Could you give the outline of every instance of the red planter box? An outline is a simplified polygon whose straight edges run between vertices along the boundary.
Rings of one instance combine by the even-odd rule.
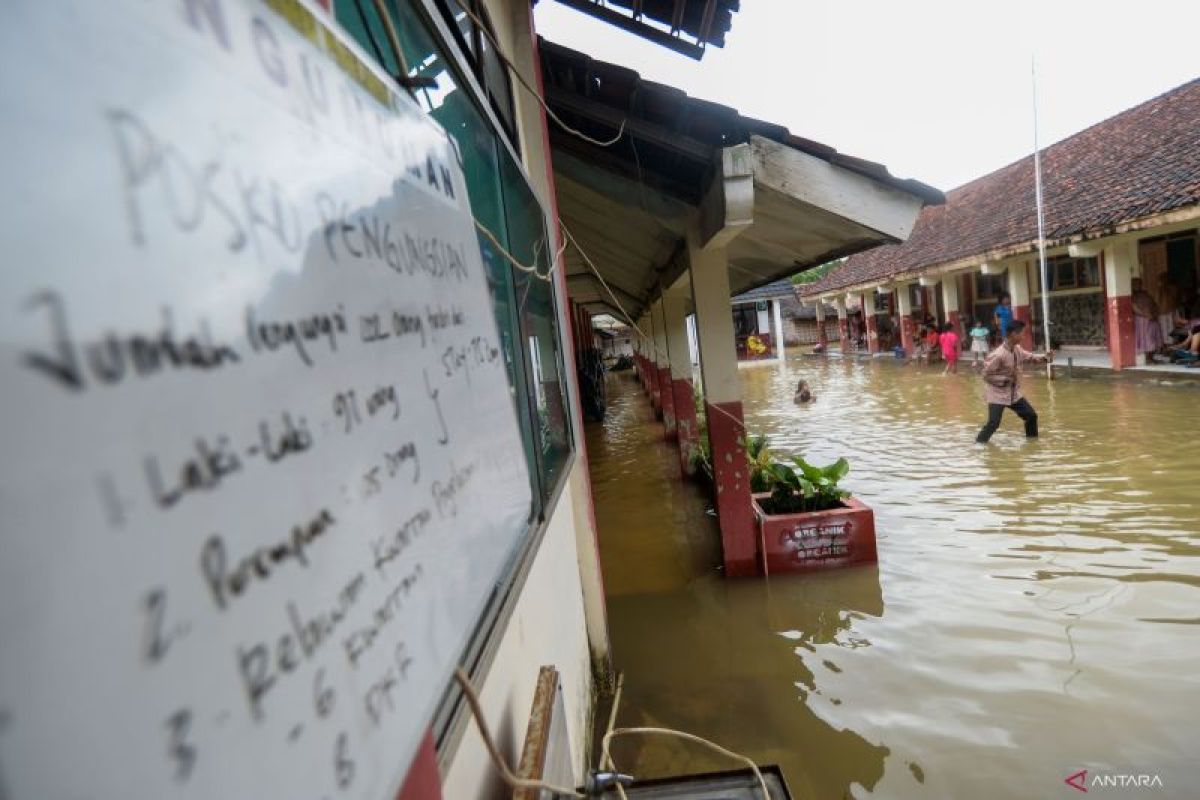
[[[877,557],[873,511],[853,497],[843,500],[844,507],[815,512],[777,515],[766,515],[760,503],[770,497],[769,493],[753,494],[753,503],[760,534],[760,558],[767,574],[790,572],[806,572],[877,561]]]

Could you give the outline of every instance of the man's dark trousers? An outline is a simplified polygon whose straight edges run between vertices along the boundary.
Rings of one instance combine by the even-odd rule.
[[[1025,423],[1026,436],[1030,438],[1038,437],[1038,417],[1036,411],[1024,397],[1009,405],[1001,404],[988,404],[988,420],[977,436],[976,443],[987,443],[999,426],[1003,412],[1007,408],[1011,408]]]

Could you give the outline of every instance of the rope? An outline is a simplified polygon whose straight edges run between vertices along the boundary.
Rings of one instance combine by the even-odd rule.
[[[610,752],[610,744],[612,739],[619,736],[634,735],[660,735],[677,737],[689,742],[702,745],[721,755],[746,764],[752,771],[758,783],[764,800],[771,800],[771,794],[763,776],[757,765],[752,759],[729,750],[711,741],[697,735],[667,728],[655,727],[637,727],[633,728],[618,728],[610,731],[604,736],[602,751],[603,757],[608,763],[613,764]],[[623,800],[628,800],[623,788],[618,784],[618,793]]]
[[[392,20],[383,0],[374,0],[374,5],[377,14],[381,20],[390,46],[399,63],[404,76],[409,78],[409,67]],[[369,25],[366,31],[370,31]]]
[[[490,230],[477,219],[472,218],[477,229],[501,254],[512,266],[539,279],[549,282],[551,279],[559,259],[565,250],[565,243],[556,254],[554,260],[545,274],[539,272],[536,265],[527,265],[519,261],[504,247]]]
[[[614,728],[623,690],[623,674],[618,674],[616,687],[605,734],[602,741],[602,751],[599,767],[618,771],[610,751],[610,742],[614,737],[626,735],[667,735],[676,736],[692,742],[704,745],[721,754],[749,765],[757,780],[765,800],[771,800],[770,792],[758,767],[751,759],[733,752],[697,735],[660,727]],[[623,786],[619,782],[615,787],[622,800],[628,800]]]
[[[585,797],[573,788],[560,787],[538,780],[520,778],[513,773],[504,759],[495,743],[483,713],[477,693],[466,673],[459,666],[455,673],[455,678],[463,692],[490,757],[503,782],[513,791],[524,789],[542,790],[569,797]]]

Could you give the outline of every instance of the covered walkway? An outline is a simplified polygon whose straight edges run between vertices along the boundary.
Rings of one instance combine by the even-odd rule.
[[[944,200],[938,189],[892,176],[885,168],[795,135],[782,126],[742,116],[736,110],[687,96],[680,90],[642,79],[638,73],[544,41],[540,48],[547,103],[584,138],[552,127],[550,133],[558,211],[567,244],[562,261],[571,304],[591,314],[606,313],[634,327],[638,374],[645,380],[668,439],[676,439],[678,468],[687,473],[698,442],[692,366],[697,355],[717,491],[723,563],[728,576],[757,574],[755,531],[742,439],[742,403],[738,392],[736,339],[730,307],[731,297],[798,272],[880,244],[904,241],[923,206]],[[694,316],[695,354],[689,342],[689,316]]]
[[[719,528],[699,485],[680,479],[676,447],[664,437],[645,394],[629,373],[609,375],[609,412],[603,424],[589,424],[586,433],[614,660],[625,679],[618,726],[666,726],[701,735],[765,764],[781,765],[795,797],[835,797],[853,781],[870,788],[882,777],[887,750],[849,731],[834,729],[797,698],[796,680],[803,675],[793,651],[796,642],[778,632],[801,632],[812,645],[831,640],[845,623],[847,610],[876,617],[883,612],[878,569],[872,566],[828,575],[808,575],[803,580],[729,581],[723,578]],[[613,753],[619,768],[643,778],[727,769],[737,766],[692,746],[669,739],[641,738],[615,743]]]

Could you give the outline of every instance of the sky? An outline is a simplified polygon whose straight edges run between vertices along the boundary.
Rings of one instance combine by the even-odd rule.
[[[1031,67],[1036,57],[1039,141],[1043,147],[1200,75],[1200,2],[1060,0],[986,2],[981,0],[742,0],[723,49],[710,47],[700,63],[549,0],[536,5],[536,30],[549,40],[638,71],[646,79],[677,86],[693,96],[728,105],[747,115],[787,126],[795,134],[827,144],[844,153],[885,164],[898,177],[915,178],[947,191],[1032,153],[1034,136]]]

